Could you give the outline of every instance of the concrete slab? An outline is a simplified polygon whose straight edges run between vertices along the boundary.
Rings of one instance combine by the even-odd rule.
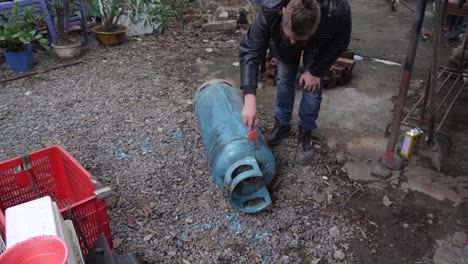
[[[404,174],[407,178],[407,185],[404,185],[404,188],[408,188],[411,190],[423,193],[441,201],[446,199],[452,202],[455,207],[468,200],[468,188],[467,190],[468,177],[460,177],[454,178],[432,170],[414,165],[410,165],[405,169]]]
[[[437,244],[438,246],[436,250],[433,258],[434,264],[459,264],[468,263],[468,256],[463,254],[463,242],[466,235],[462,232],[456,232],[456,233],[444,240],[437,240]],[[461,237],[463,239],[459,241]]]

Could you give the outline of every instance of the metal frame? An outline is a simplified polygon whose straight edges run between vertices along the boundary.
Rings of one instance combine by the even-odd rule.
[[[437,87],[436,96],[437,101],[437,96],[443,96],[439,103],[436,101],[436,114],[443,114],[442,119],[435,122],[435,131],[440,132],[450,111],[466,85],[463,80],[463,77],[468,77],[468,73],[460,73],[457,69],[449,68],[439,68],[438,80],[444,79],[443,80],[442,84]],[[426,86],[425,92],[417,102],[401,121],[401,124],[410,127],[417,127],[428,123],[428,121],[424,119],[425,111],[427,107],[429,87]],[[451,100],[448,106],[446,102],[451,96]],[[421,110],[415,117],[416,110]],[[449,82],[451,87],[447,89]]]
[[[449,136],[444,133],[442,129],[447,117],[458,98],[467,85],[464,82],[463,77],[468,77],[468,74],[458,69],[443,67],[445,68],[438,68],[437,64],[441,30],[443,19],[447,13],[447,8],[448,0],[444,0],[442,8],[439,1],[436,2],[436,16],[434,22],[433,44],[431,70],[430,70],[424,93],[406,115],[402,118],[405,106],[418,43],[427,3],[427,0],[418,0],[411,33],[411,37],[401,79],[399,92],[395,107],[392,123],[388,125],[384,135],[389,137],[386,152],[394,153],[401,125],[412,127],[426,126],[428,132],[427,143],[432,144],[435,139],[434,134],[442,135],[448,139],[450,149],[452,143]],[[467,30],[463,44],[463,58],[467,44],[468,34]],[[436,77],[433,73],[438,72]],[[427,118],[425,116],[429,110]]]

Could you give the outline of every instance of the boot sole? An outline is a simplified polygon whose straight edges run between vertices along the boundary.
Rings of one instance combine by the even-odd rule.
[[[296,153],[295,160],[297,164],[303,165],[312,164],[314,160],[315,155],[312,149],[312,156],[311,154],[310,158],[303,160],[298,159],[297,157],[298,155],[296,150]]]
[[[273,142],[267,142],[267,143],[271,148],[271,146],[275,146],[279,144],[283,139],[289,136],[290,136],[291,132],[292,131],[290,131],[286,133],[277,140]]]

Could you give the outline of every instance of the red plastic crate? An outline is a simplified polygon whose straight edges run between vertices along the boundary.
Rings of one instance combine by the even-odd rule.
[[[94,193],[96,187],[90,181],[91,174],[87,171],[68,153],[61,146],[53,146],[33,152],[29,154],[29,171],[36,185],[40,197],[49,196],[56,202],[64,219],[70,219],[67,206],[71,207],[71,211],[73,216],[77,221],[89,246],[92,247],[97,239],[100,233],[104,233],[111,249],[113,248],[106,204],[104,200],[98,200]],[[29,177],[27,170],[22,170],[23,159],[20,157],[0,163],[0,209],[4,213],[7,208],[36,199],[36,196]],[[82,241],[81,247],[86,256],[87,250]],[[80,233],[76,229],[78,237]]]

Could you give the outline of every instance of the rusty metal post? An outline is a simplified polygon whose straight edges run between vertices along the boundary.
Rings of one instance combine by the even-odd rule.
[[[421,30],[424,18],[425,10],[426,10],[427,0],[418,0],[416,7],[416,12],[411,31],[411,38],[409,43],[406,57],[403,71],[401,77],[400,88],[397,101],[395,105],[394,113],[388,142],[386,152],[394,152],[399,133],[401,118],[406,101],[414,63]],[[436,76],[438,74],[433,74]]]
[[[432,68],[430,68],[427,81],[425,85],[426,86],[425,89],[422,102],[421,111],[419,115],[419,119],[417,125],[420,127],[423,122],[424,116],[425,116],[428,99],[429,95],[429,91],[431,84]]]
[[[436,1],[435,4],[434,30],[432,42],[432,57],[431,72],[435,73],[432,74],[428,100],[429,102],[429,113],[428,128],[427,143],[432,144],[434,136],[434,130],[436,114],[436,108],[435,101],[436,99],[435,94],[438,84],[437,72],[438,66],[438,59],[440,39],[442,24],[442,18],[441,5],[440,1]]]

